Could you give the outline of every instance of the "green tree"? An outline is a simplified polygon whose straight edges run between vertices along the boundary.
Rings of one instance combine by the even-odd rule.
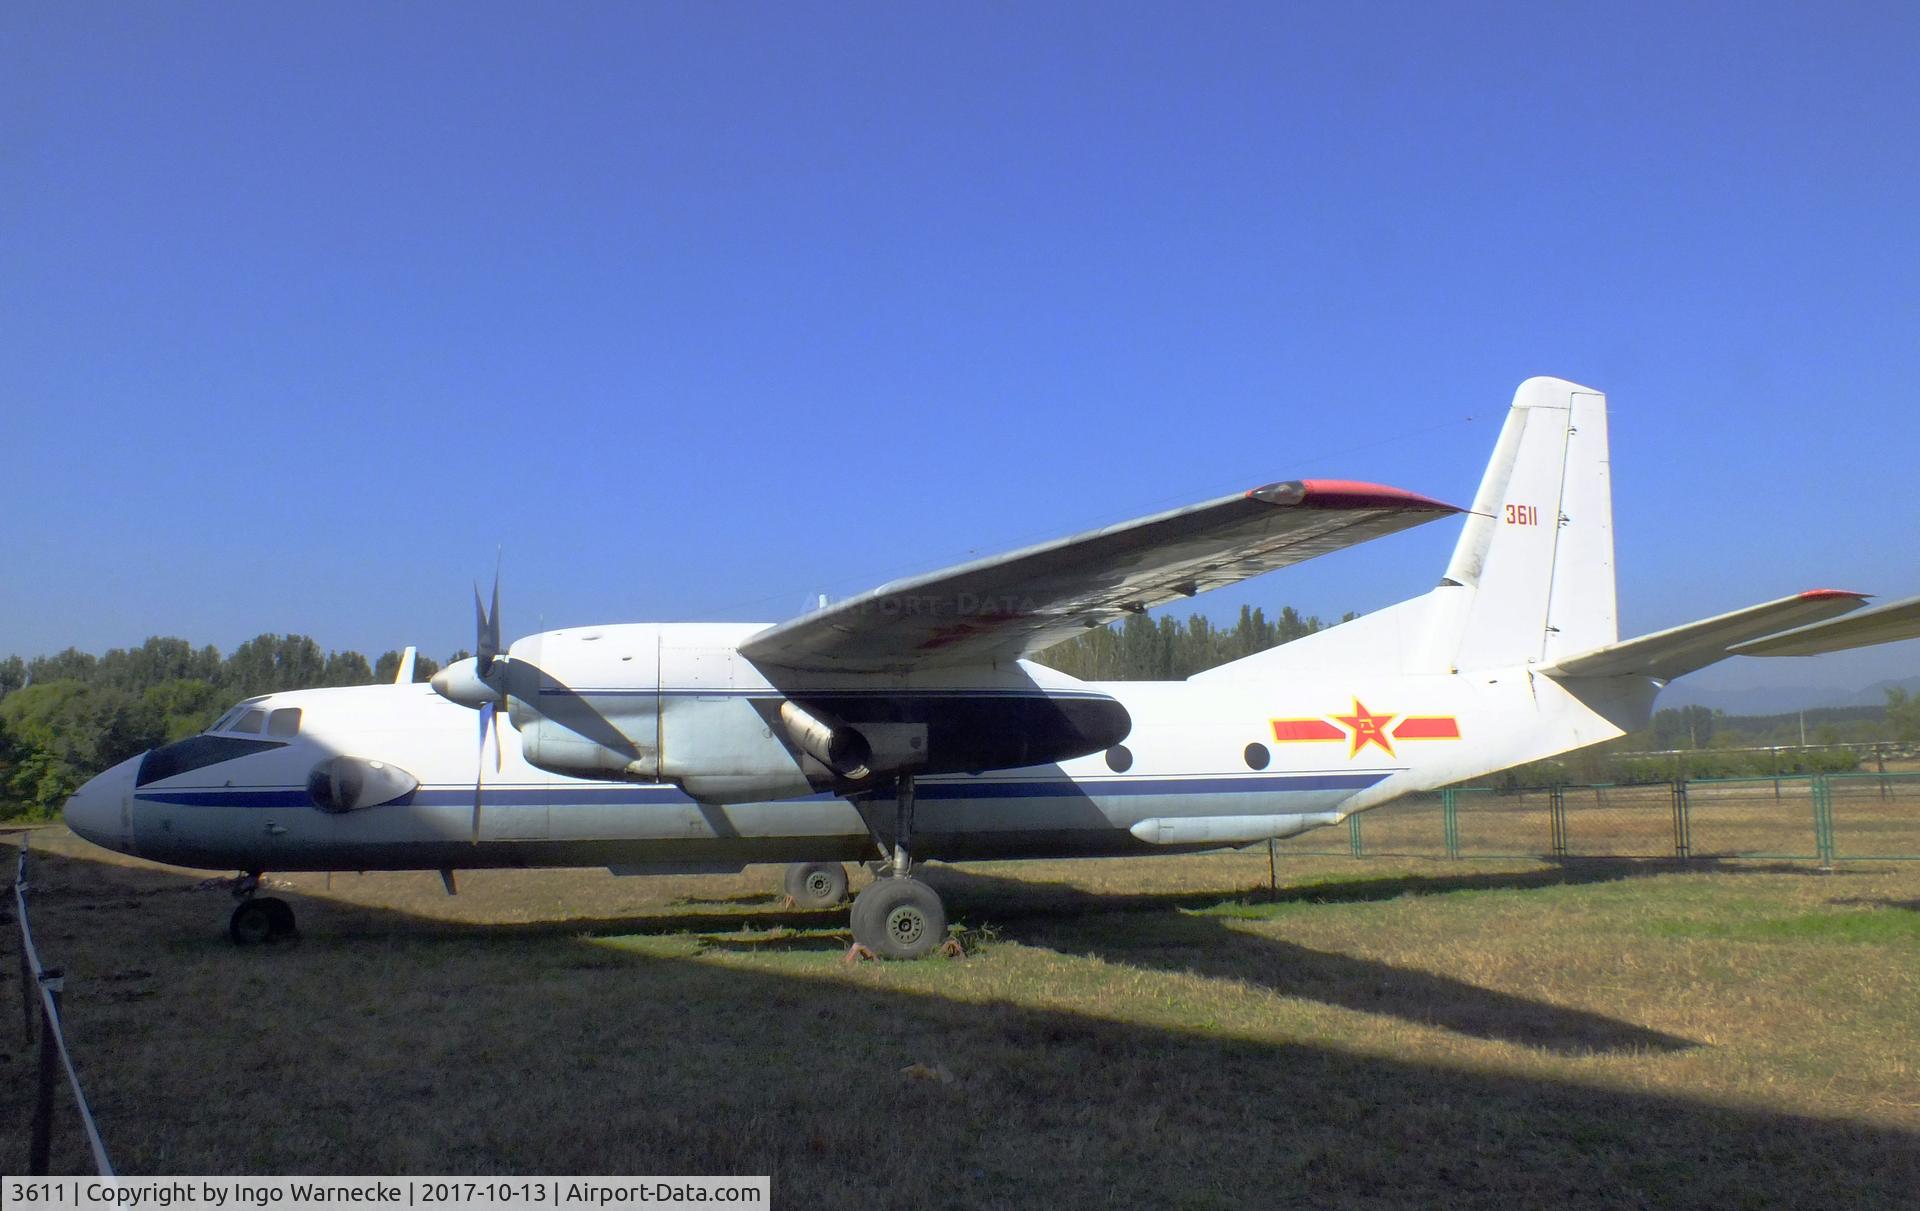
[[[27,663],[27,682],[40,683],[66,680],[91,681],[97,671],[98,659],[93,655],[71,647],[52,656],[35,658]]]
[[[1886,714],[1889,727],[1895,739],[1905,743],[1920,744],[1920,694],[1912,694],[1901,688],[1890,688],[1886,691],[1887,701]]]
[[[374,679],[374,673],[364,656],[356,651],[328,652],[318,686],[333,687],[371,684]]]
[[[36,815],[51,816],[87,777],[157,744],[163,737],[139,700],[126,691],[68,680],[33,684],[0,700],[0,725],[8,736],[11,771],[7,791],[10,798]]]
[[[316,642],[307,636],[266,633],[246,641],[237,647],[223,665],[218,683],[231,698],[239,699],[286,690],[315,687],[324,684],[326,661]]]
[[[26,664],[18,655],[13,655],[0,662],[0,698],[4,698],[12,692],[21,688],[26,683]]]
[[[1165,614],[1157,622],[1143,615],[1130,615],[1120,623],[1092,628],[1037,655],[1037,661],[1084,680],[1176,680],[1320,631],[1324,626],[1318,617],[1303,616],[1289,606],[1282,610],[1278,622],[1269,621],[1260,607],[1243,607],[1233,628],[1225,631],[1200,614],[1190,615],[1184,622]]]
[[[211,646],[195,649],[183,638],[154,636],[149,638],[139,648],[110,650],[100,658],[92,680],[100,684],[128,690],[137,693],[166,682],[185,680],[213,681],[219,674],[221,659],[218,650]]]
[[[146,717],[146,731],[160,738],[160,742],[171,742],[202,731],[218,717],[226,703],[223,693],[209,681],[193,679],[176,679],[148,687],[141,696],[140,708]]]
[[[376,683],[391,683],[397,675],[402,653],[396,650],[389,650],[379,657],[373,668],[372,680]],[[428,680],[442,667],[430,657],[416,652],[414,682],[422,682]]]

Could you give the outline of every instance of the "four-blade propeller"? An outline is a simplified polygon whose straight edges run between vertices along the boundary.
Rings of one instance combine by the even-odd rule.
[[[493,743],[494,767],[497,775],[503,766],[497,720],[498,710],[505,699],[507,665],[511,659],[504,654],[501,637],[499,573],[496,569],[490,605],[482,599],[476,583],[474,590],[476,621],[476,655],[469,660],[456,661],[436,673],[430,682],[436,692],[452,701],[479,710],[478,742],[471,838],[476,845],[480,839],[486,750],[490,737]]]

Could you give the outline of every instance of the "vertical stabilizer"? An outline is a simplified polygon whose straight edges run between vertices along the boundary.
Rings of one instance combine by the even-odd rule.
[[[1438,596],[1448,608],[1436,609],[1429,641],[1436,655],[1451,647],[1453,668],[1482,668],[1543,661],[1617,640],[1607,428],[1604,395],[1564,380],[1534,377],[1521,384]]]
[[[1199,674],[1196,679],[1258,678],[1319,671],[1429,674],[1547,662],[1617,640],[1607,423],[1604,395],[1564,380],[1540,377],[1527,380],[1519,387],[1445,575],[1437,587],[1425,595]]]

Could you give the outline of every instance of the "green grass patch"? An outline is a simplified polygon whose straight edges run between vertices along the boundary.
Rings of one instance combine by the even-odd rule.
[[[1920,945],[1920,913],[1891,908],[1878,910],[1846,912],[1819,911],[1792,915],[1743,920],[1663,920],[1650,923],[1649,931],[1660,936],[1774,942],[1812,942],[1875,945]]]

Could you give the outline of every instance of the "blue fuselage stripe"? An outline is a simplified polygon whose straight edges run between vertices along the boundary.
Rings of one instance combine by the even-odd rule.
[[[1387,772],[1264,775],[1259,777],[1183,778],[984,780],[918,783],[916,797],[920,800],[1030,799],[1067,797],[1236,795],[1365,790],[1389,776]],[[484,803],[505,806],[547,806],[555,808],[619,805],[686,805],[696,801],[674,786],[557,786],[547,787],[485,787]],[[184,789],[156,789],[135,794],[137,801],[180,805],[261,808],[310,807],[307,791],[299,788],[246,788]],[[411,803],[425,807],[472,804],[472,788],[422,789],[412,794]],[[825,801],[837,796],[822,792],[786,801]]]

